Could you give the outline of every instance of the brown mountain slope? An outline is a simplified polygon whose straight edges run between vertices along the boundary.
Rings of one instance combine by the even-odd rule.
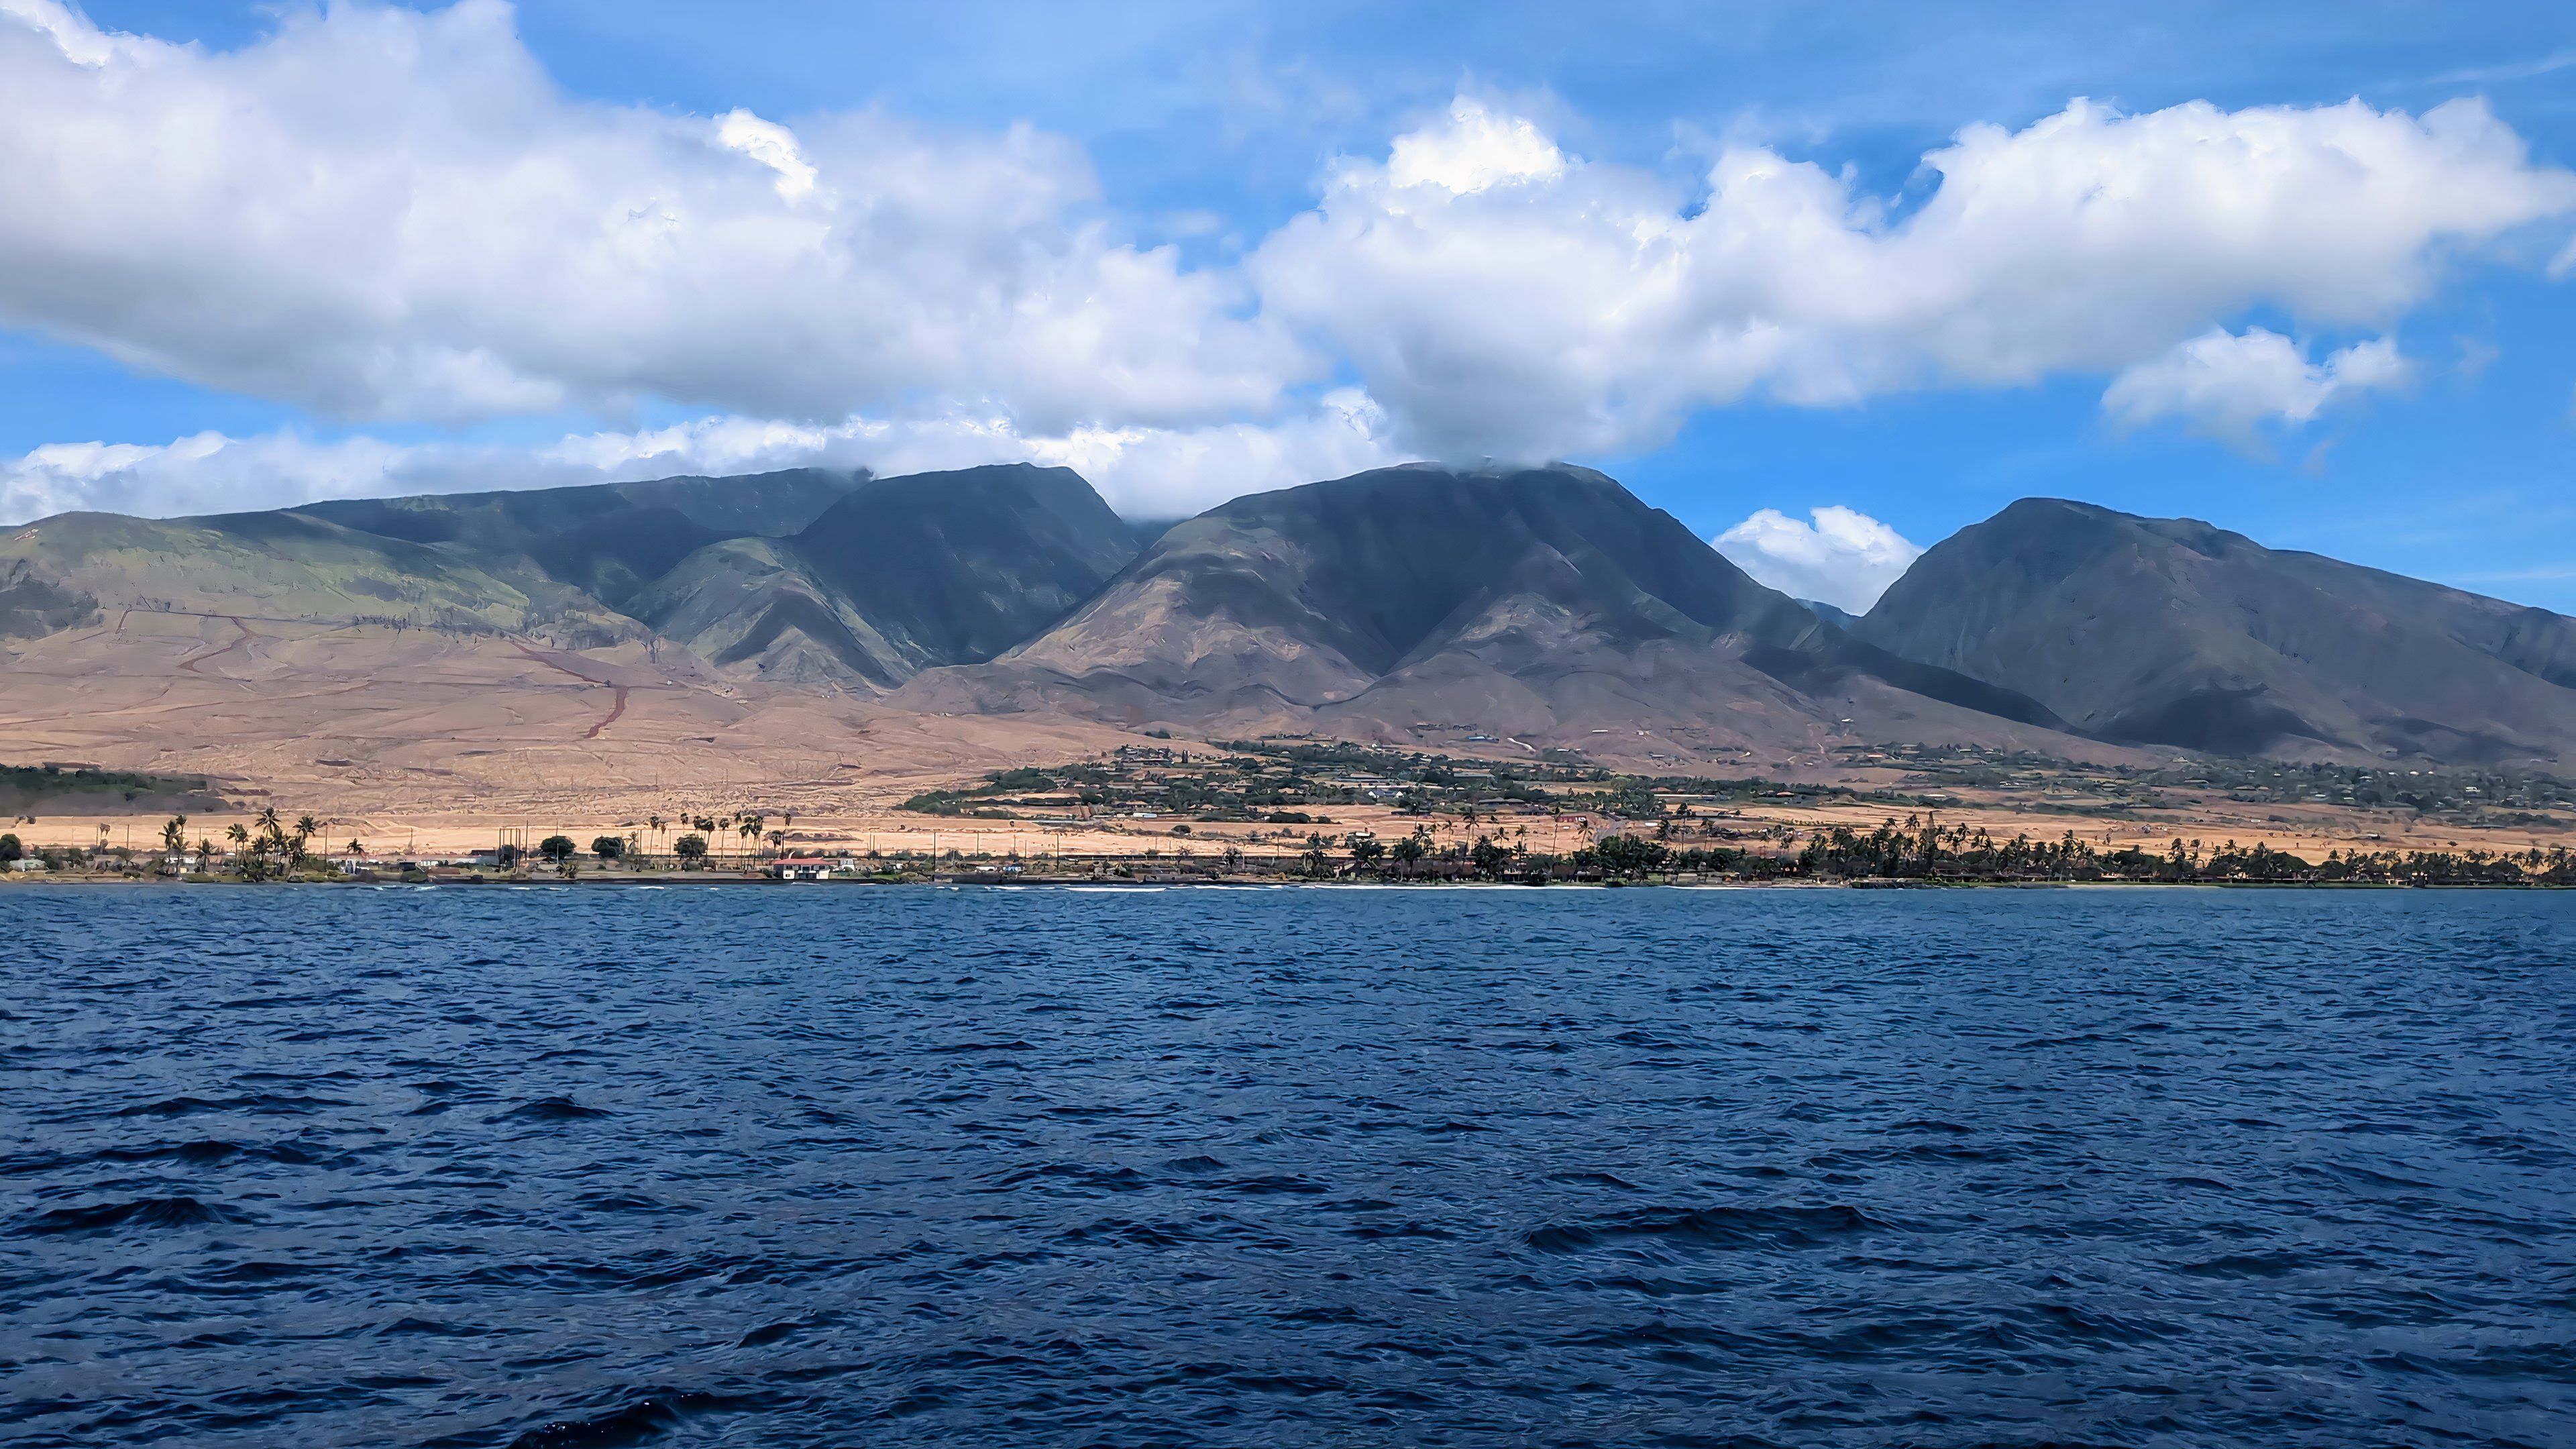
[[[1586,744],[1601,731],[1666,739],[1680,752],[1791,751],[1858,739],[1948,739],[2069,745],[2044,708],[1945,670],[1921,667],[1854,640],[1794,601],[1752,581],[1683,526],[1599,474],[1576,468],[1458,473],[1418,465],[1238,499],[1175,527],[1064,623],[980,668],[931,671],[896,696],[926,708],[985,711],[1050,708],[1132,723],[1164,720],[1197,727],[1300,728],[1379,738],[1446,730],[1483,732],[1527,744]]]
[[[2277,551],[2198,521],[2149,519],[2064,500],[2027,499],[1931,548],[1860,622],[1856,632],[1890,651],[2028,695],[2102,739],[2169,745],[2218,753],[2328,759],[2399,758],[2441,763],[2562,768],[2576,761],[2576,620],[2306,553]]]

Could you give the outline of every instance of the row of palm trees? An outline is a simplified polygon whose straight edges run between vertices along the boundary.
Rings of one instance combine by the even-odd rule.
[[[223,832],[237,866],[245,875],[258,878],[278,872],[302,870],[315,856],[314,843],[322,834],[322,824],[311,814],[300,815],[290,826],[273,806],[264,808],[249,825],[236,821]],[[164,856],[174,865],[191,851],[186,838],[187,815],[174,813],[163,825],[161,835]],[[193,849],[203,866],[210,867],[219,852],[214,840],[201,835]],[[363,853],[364,845],[353,839],[345,847],[352,858]]]
[[[659,814],[648,815],[646,823],[657,839],[676,824],[696,832],[703,842],[715,840],[728,831],[738,837],[747,849],[765,836],[774,850],[783,850],[795,817],[793,810],[781,812],[779,828],[770,829],[765,813],[745,809],[723,819],[708,815],[684,814],[669,818]]]

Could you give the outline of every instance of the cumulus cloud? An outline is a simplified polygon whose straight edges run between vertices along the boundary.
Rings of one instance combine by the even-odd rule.
[[[159,516],[283,507],[324,498],[569,485],[692,474],[728,475],[812,465],[894,474],[1019,460],[1074,467],[1131,518],[1192,514],[1228,497],[1352,473],[1402,460],[1384,441],[1385,417],[1362,393],[1337,389],[1309,408],[1266,424],[1222,423],[1180,428],[1082,427],[1055,434],[1026,434],[1006,415],[956,413],[900,420],[857,418],[817,425],[725,414],[658,429],[580,433],[537,448],[391,443],[365,436],[320,442],[288,431],[240,439],[209,431],[160,445],[52,444],[0,463],[0,522],[15,524],[77,508]]]
[[[2311,362],[2292,339],[2256,326],[2239,335],[2216,328],[2123,371],[2104,393],[2103,407],[2121,426],[2134,427],[2162,418],[2179,419],[2188,429],[2247,450],[2261,450],[2263,424],[2306,424],[2333,405],[2365,393],[2402,387],[2414,370],[2390,339],[2376,339],[2337,350],[2320,362]]]
[[[93,346],[137,368],[296,405],[334,422],[568,413],[607,423],[676,402],[707,421],[587,446],[678,458],[971,454],[1091,458],[1113,495],[1153,511],[1401,457],[1527,461],[1649,449],[1696,411],[1752,398],[1836,407],[1902,388],[2012,386],[2063,373],[2114,378],[2104,404],[2122,422],[2173,415],[2224,437],[2300,420],[2404,374],[2393,344],[2369,341],[2312,363],[2249,316],[2307,335],[2388,333],[2460,256],[2576,207],[2576,173],[2533,163],[2522,140],[2476,100],[2411,114],[2362,104],[2225,110],[2200,101],[2135,116],[2084,100],[2020,129],[1973,125],[1922,159],[1922,185],[1895,199],[1866,194],[1851,175],[1759,145],[1725,144],[1688,180],[1582,157],[1512,105],[1466,95],[1383,150],[1326,167],[1317,201],[1232,263],[1199,267],[1124,239],[1080,148],[1027,127],[961,135],[880,113],[694,116],[565,95],[518,38],[506,0],[465,0],[429,13],[359,0],[285,12],[270,36],[227,51],[104,30],[57,0],[0,1],[0,322]],[[278,436],[105,463],[106,452],[9,465],[16,502],[153,497],[185,466],[214,481],[262,447],[314,488],[349,487],[386,445]],[[569,456],[394,447],[386,476],[527,477],[600,466]],[[243,499],[276,497],[272,484],[242,474]]]
[[[960,412],[898,420],[855,418],[833,425],[804,425],[735,417],[708,418],[660,430],[594,433],[565,439],[532,459],[537,474],[575,467],[600,478],[633,479],[683,473],[730,473],[809,465],[863,467],[886,475],[1018,460],[1072,468],[1093,483],[1111,505],[1132,518],[1192,514],[1230,497],[1340,476],[1404,460],[1386,443],[1386,416],[1363,392],[1338,388],[1310,408],[1267,423],[1222,423],[1183,428],[1083,426],[1052,435],[1024,433],[1007,417]]]
[[[925,397],[980,406],[1045,432],[1091,423],[1162,427],[1266,410],[1313,365],[1228,273],[1184,270],[1174,251],[1122,245],[1105,226],[1088,160],[1070,143],[1023,128],[981,137],[937,134],[878,113],[824,116],[794,128],[738,109],[714,120],[579,100],[559,91],[520,41],[502,0],[467,0],[433,13],[355,3],[287,13],[270,37],[228,52],[104,32],[53,0],[0,0],[0,321],[93,345],[142,368],[354,418],[475,418],[661,398],[761,416],[830,418]]]
[[[1384,174],[1388,184],[1397,190],[1430,185],[1453,194],[1472,194],[1501,184],[1551,180],[1563,174],[1567,160],[1555,145],[1531,120],[1497,113],[1472,98],[1461,97],[1452,103],[1445,124],[1408,133],[1394,140]]]
[[[1794,597],[1826,603],[1854,614],[1864,614],[1924,550],[1881,521],[1844,506],[1824,506],[1811,511],[1812,522],[1802,522],[1771,508],[1760,509],[1713,540],[1718,550],[1757,581]]]
[[[0,522],[15,524],[63,511],[86,510],[157,516],[283,507],[323,498],[373,496],[397,491],[421,452],[370,438],[322,443],[286,432],[244,440],[208,431],[157,445],[90,443],[52,444],[0,463]]]
[[[1922,161],[1938,187],[1907,212],[1856,191],[1850,178],[1755,145],[1724,148],[1693,188],[1625,167],[1565,156],[1533,123],[1463,103],[1424,129],[1396,139],[1385,162],[1347,161],[1329,172],[1320,205],[1271,235],[1248,264],[1267,306],[1346,353],[1409,445],[1440,456],[1545,456],[1656,445],[1693,411],[1758,394],[1794,404],[1835,405],[1906,387],[2016,385],[2058,372],[2118,373],[2258,307],[2325,327],[2383,326],[2426,297],[2453,252],[2576,208],[2576,174],[2532,164],[2522,141],[2477,101],[2450,102],[2419,117],[2362,104],[2223,110],[2199,101],[2137,116],[2083,101],[2018,131],[1974,125]]]

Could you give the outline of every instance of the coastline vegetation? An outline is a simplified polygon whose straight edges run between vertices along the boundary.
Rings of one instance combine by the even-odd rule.
[[[2069,829],[2009,835],[1943,815],[1965,789],[2016,788],[2042,797],[2019,808],[2103,817],[2164,804],[2182,790],[2248,803],[2406,811],[2451,823],[2509,823],[2576,804],[2576,786],[2544,776],[2185,759],[2153,770],[2113,769],[1968,748],[1864,751],[1894,779],[1876,787],[1616,773],[1565,752],[1514,762],[1301,740],[1227,741],[1214,752],[1132,745],[1092,761],[992,772],[977,786],[918,794],[900,808],[938,817],[1051,825],[1093,822],[1143,834],[1132,850],[1072,854],[899,851],[790,856],[794,812],[652,815],[637,832],[579,841],[560,830],[528,845],[522,835],[458,860],[377,861],[354,839],[334,859],[312,814],[287,821],[273,805],[214,839],[189,840],[184,811],[166,819],[157,852],[39,846],[0,834],[0,870],[262,881],[623,877],[673,870],[894,880],[1115,878],[1430,882],[1793,882],[1865,885],[2053,883],[2576,886],[2569,849],[2337,849],[2315,860],[2262,843],[2175,838],[2163,850],[2095,843]],[[1802,829],[1749,819],[1742,806],[1885,806],[1875,829],[1837,823]],[[1360,808],[1411,827],[1381,835],[1334,819]],[[1250,833],[1194,835],[1201,825],[1252,824]]]

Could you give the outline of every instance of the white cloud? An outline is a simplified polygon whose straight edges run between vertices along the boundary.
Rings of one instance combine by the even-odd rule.
[[[611,411],[646,396],[764,416],[834,418],[931,397],[999,412],[1037,429],[1190,424],[1267,410],[1313,366],[1227,272],[1184,271],[1174,251],[1122,245],[1104,225],[1088,160],[1072,144],[1028,130],[943,136],[876,113],[816,117],[793,128],[738,110],[712,120],[565,96],[521,43],[502,0],[467,0],[431,14],[361,3],[288,10],[269,37],[229,52],[106,33],[51,0],[0,2],[0,321],[90,344],[145,369],[355,418],[470,418],[571,407]]]
[[[1447,111],[1447,125],[1417,131],[1395,138],[1385,170],[1385,180],[1394,187],[1435,186],[1454,194],[1470,194],[1502,184],[1554,179],[1564,172],[1567,160],[1554,144],[1533,122],[1516,116],[1498,115],[1479,101],[1460,96]]]
[[[661,429],[580,434],[534,449],[446,444],[401,445],[366,437],[319,442],[288,432],[236,439],[211,431],[160,445],[52,444],[0,464],[0,521],[18,523],[77,508],[156,516],[283,507],[317,499],[623,481],[688,474],[727,475],[805,466],[859,468],[894,474],[1021,460],[1074,467],[1131,518],[1191,514],[1232,496],[1344,475],[1404,460],[1383,441],[1385,417],[1362,393],[1331,392],[1311,408],[1267,424],[1223,423],[1181,428],[1076,428],[1060,434],[1027,434],[1005,416],[959,413],[900,420],[857,417],[827,425],[719,415]]]
[[[2223,110],[2198,102],[2133,117],[2082,100],[2018,132],[1973,125],[1923,161],[1939,188],[1901,217],[1836,174],[1756,145],[1727,146],[1692,190],[1630,168],[1566,157],[1528,124],[1470,105],[1393,145],[1388,163],[1346,162],[1330,171],[1321,205],[1273,233],[1248,264],[1267,305],[1345,352],[1409,445],[1443,457],[1540,456],[1656,445],[1693,411],[1759,393],[1795,404],[1835,405],[1902,387],[2016,385],[2059,372],[2117,373],[2258,307],[2323,327],[2384,326],[2430,294],[2450,254],[2576,207],[2576,174],[2532,165],[2522,141],[2478,102],[2451,102],[2419,117],[2360,104]],[[1445,158],[1550,157],[1514,167]],[[1490,184],[1454,188],[1417,183],[1441,175]]]
[[[2236,335],[2216,328],[2123,371],[2104,392],[2103,407],[2121,425],[2132,428],[2160,418],[2176,418],[2194,431],[2251,451],[2261,448],[2261,424],[2307,424],[2329,407],[2367,392],[2400,388],[2412,377],[2412,367],[2389,338],[2374,339],[2342,349],[2313,364],[2288,337],[2257,327]]]
[[[48,445],[0,464],[0,520],[18,524],[61,511],[86,510],[153,516],[266,509],[326,498],[372,496],[401,491],[408,479],[467,487],[461,479],[441,477],[429,464],[431,452],[366,438],[320,443],[287,432],[240,440],[207,431],[162,445],[85,443]]]
[[[1760,509],[1713,540],[1718,550],[1757,581],[1798,598],[1828,603],[1853,614],[1865,613],[1924,551],[1881,521],[1840,505],[1811,510],[1812,525],[1769,508]]]
[[[77,64],[92,66],[104,65],[130,44],[130,38],[107,34],[90,25],[60,0],[0,0],[0,17],[15,20],[52,41],[68,59]]]
[[[1076,469],[1119,511],[1134,518],[1192,514],[1234,496],[1336,477],[1405,460],[1385,442],[1385,415],[1362,392],[1336,389],[1305,411],[1264,424],[1226,423],[1184,428],[1080,427],[1054,435],[1024,433],[1004,417],[963,412],[898,420],[859,418],[820,427],[723,416],[647,432],[591,434],[567,439],[534,455],[540,469],[582,468],[599,477],[626,479],[686,473],[720,474],[809,465],[864,467],[885,475],[1025,460]]]
[[[2576,207],[2576,174],[2533,164],[2521,139],[2474,100],[2411,115],[2361,104],[2223,110],[2201,101],[2131,116],[2083,100],[2019,130],[1973,125],[1923,159],[1929,194],[1900,205],[1767,145],[1725,141],[1690,184],[1569,153],[1539,120],[1467,95],[1385,151],[1328,167],[1319,200],[1232,264],[1185,269],[1176,250],[1122,240],[1079,147],[1031,129],[945,134],[876,111],[774,120],[739,109],[708,118],[566,96],[519,40],[504,0],[465,0],[429,14],[360,0],[286,12],[268,38],[224,51],[105,31],[57,0],[0,0],[0,323],[92,345],[138,368],[297,405],[333,419],[468,419],[564,411],[612,422],[652,399],[710,413],[710,421],[597,445],[712,459],[1011,447],[1095,460],[1112,495],[1150,510],[1406,456],[1524,460],[1635,451],[1661,443],[1693,412],[1754,397],[1833,407],[1901,388],[2010,386],[2061,373],[2116,377],[2105,403],[2121,419],[2176,415],[2218,432],[2302,417],[2403,375],[2393,344],[2363,343],[2312,365],[2245,319],[2279,318],[2298,333],[2386,332],[2432,292],[2456,256]],[[184,465],[215,481],[263,445],[289,475],[336,488],[387,444],[298,442],[291,433],[82,475],[74,462],[7,464],[18,502],[161,496]],[[542,455],[399,447],[393,473],[451,457],[516,478],[593,464]],[[244,499],[277,492],[246,472]]]
[[[762,119],[747,110],[736,109],[720,119],[718,134],[721,142],[779,173],[774,188],[782,198],[791,201],[814,192],[818,173],[813,165],[805,159],[793,133],[784,127]]]

